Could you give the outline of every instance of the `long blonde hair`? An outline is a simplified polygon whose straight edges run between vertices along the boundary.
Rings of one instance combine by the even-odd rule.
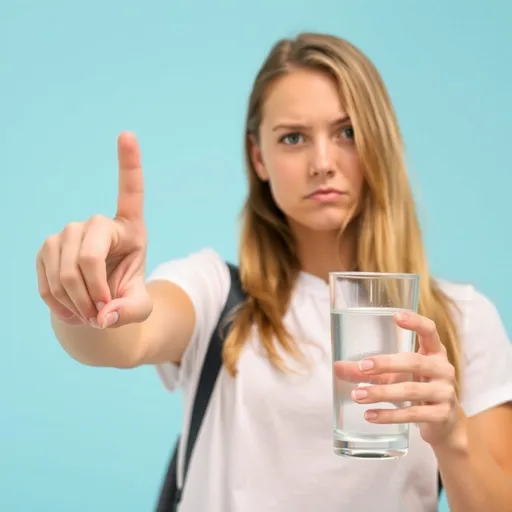
[[[245,154],[249,191],[242,213],[242,231],[239,255],[241,281],[248,298],[236,314],[231,331],[224,345],[223,360],[228,371],[234,376],[240,354],[251,329],[256,328],[270,362],[279,369],[286,370],[279,348],[288,353],[297,354],[295,342],[286,330],[283,321],[300,268],[294,239],[284,216],[273,201],[268,183],[258,179],[250,157],[251,144],[258,139],[263,107],[269,87],[275,80],[297,68],[319,70],[334,78],[339,87],[341,99],[353,123],[356,149],[361,161],[365,179],[365,185],[358,215],[351,221],[357,223],[357,268],[363,271],[416,273],[420,274],[419,313],[433,320],[460,382],[461,370],[458,334],[452,312],[453,304],[430,276],[411,189],[407,177],[402,139],[395,113],[385,86],[377,70],[367,57],[349,42],[331,35],[304,33],[292,40],[284,39],[275,44],[257,75],[250,97],[246,121]]]

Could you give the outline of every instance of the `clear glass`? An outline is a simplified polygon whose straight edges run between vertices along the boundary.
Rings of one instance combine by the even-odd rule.
[[[393,314],[405,310],[417,312],[418,304],[419,278],[418,274],[371,273],[365,272],[338,272],[330,274],[331,336],[333,367],[334,441],[334,452],[338,455],[356,458],[381,459],[394,459],[407,454],[409,442],[409,424],[374,424],[365,419],[364,414],[369,409],[392,409],[409,406],[408,402],[359,404],[353,400],[351,394],[354,389],[375,384],[395,383],[410,380],[411,374],[386,374],[369,378],[360,372],[358,362],[365,357],[378,354],[389,354],[413,351],[415,347],[415,332],[397,327]]]

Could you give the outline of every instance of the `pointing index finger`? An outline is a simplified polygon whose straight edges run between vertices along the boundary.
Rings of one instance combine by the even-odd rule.
[[[117,217],[133,220],[141,220],[143,217],[143,202],[144,192],[143,175],[140,151],[136,137],[130,132],[123,132],[118,138],[118,144],[119,182],[117,208]]]

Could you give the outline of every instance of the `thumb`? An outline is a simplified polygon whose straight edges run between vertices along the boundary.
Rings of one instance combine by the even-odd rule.
[[[110,301],[104,305],[98,305],[99,312],[97,317],[97,321],[100,328],[117,327],[134,323],[140,323],[146,320],[152,312],[153,305],[151,299],[144,286],[139,289],[135,290],[127,296],[115,299]]]

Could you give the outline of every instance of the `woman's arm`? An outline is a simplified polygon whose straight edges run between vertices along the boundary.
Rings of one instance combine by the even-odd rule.
[[[124,368],[131,368],[145,364],[156,364],[168,361],[179,363],[191,337],[195,323],[195,312],[190,298],[180,287],[168,281],[161,281],[147,283],[147,289],[153,303],[152,312],[144,322],[128,324],[118,328],[99,329],[85,325],[70,325],[52,315],[52,324],[56,337],[69,355],[81,363],[93,366]]]
[[[437,457],[441,474],[451,512],[512,512],[512,404],[506,404],[483,412],[469,419],[462,415],[458,432],[455,432],[453,438],[433,447]]]

